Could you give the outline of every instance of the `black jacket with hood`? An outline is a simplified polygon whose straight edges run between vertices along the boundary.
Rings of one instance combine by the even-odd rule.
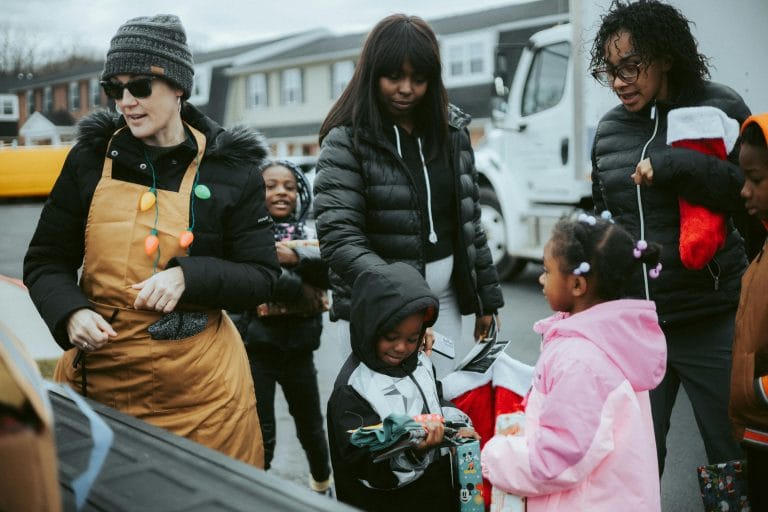
[[[423,329],[434,323],[439,305],[426,283],[414,268],[402,262],[376,266],[362,273],[355,283],[352,297],[350,327],[352,353],[339,372],[328,405],[327,416],[330,451],[338,500],[366,510],[418,510],[422,508],[436,510],[458,510],[458,493],[453,489],[449,456],[442,456],[439,450],[433,449],[420,458],[410,451],[386,461],[374,464],[369,449],[350,444],[350,431],[360,427],[380,423],[383,418],[394,412],[411,416],[427,412],[460,416],[457,409],[450,411],[442,401],[440,387],[429,359],[417,350],[396,367],[388,366],[375,356],[378,338],[398,325],[406,316],[432,308],[435,312],[430,321],[424,321]]]
[[[330,278],[333,295],[331,319],[348,319],[351,287],[359,274],[371,266],[398,261],[407,262],[424,275],[429,216],[426,205],[420,200],[416,185],[410,171],[392,143],[384,136],[376,137],[367,129],[360,129],[357,145],[352,127],[340,126],[332,129],[324,139],[317,166],[317,176],[314,183],[316,223],[323,257],[331,267]],[[480,221],[479,191],[473,153],[467,128],[469,117],[452,105],[449,112],[450,169],[454,174],[456,219],[454,234],[454,269],[452,278],[462,314],[493,314],[504,305],[498,278]]]
[[[269,299],[280,271],[265,203],[264,181],[257,169],[266,155],[266,147],[259,135],[244,129],[226,131],[189,104],[184,104],[181,118],[206,136],[206,149],[200,163],[198,183],[206,185],[212,192],[211,199],[194,201],[194,241],[187,256],[171,259],[167,267],[180,266],[183,270],[186,286],[178,307],[186,305],[238,310],[253,308]],[[104,158],[113,158],[113,179],[152,186],[152,176],[147,166],[142,142],[125,129],[109,143],[114,131],[126,125],[123,116],[100,111],[80,121],[77,142],[68,155],[62,170],[44,207],[24,261],[24,280],[33,301],[58,343],[65,349],[71,348],[66,331],[66,319],[76,310],[90,307],[89,301],[78,286],[78,271],[83,261],[86,223],[93,194],[101,177]],[[158,189],[177,191],[188,165],[195,157],[197,149],[193,138],[188,137],[187,141],[174,149],[161,155],[155,163]]]
[[[667,146],[667,113],[675,107],[714,106],[741,124],[749,114],[749,110],[737,93],[723,85],[706,81],[704,89],[679,95],[674,103],[660,101],[656,105],[657,116],[652,119],[650,105],[638,113],[629,112],[621,105],[616,106],[601,119],[595,136],[592,154],[593,197],[596,211],[610,210],[614,221],[626,228],[636,240],[642,238],[662,244],[661,260],[663,267],[659,278],[649,280],[650,299],[655,301],[662,326],[686,322],[736,308],[739,299],[740,279],[747,263],[742,237],[735,227],[733,219],[743,217],[745,212],[740,192],[744,180],[738,166],[738,144],[726,161],[694,150]],[[699,271],[686,269],[682,264],[679,253],[680,219],[678,197],[684,197],[688,202],[727,214],[729,231],[724,246],[706,267]],[[631,175],[643,157],[649,157],[654,171],[652,186],[640,186],[640,201]],[[638,271],[629,291],[631,297],[646,298],[642,274]]]

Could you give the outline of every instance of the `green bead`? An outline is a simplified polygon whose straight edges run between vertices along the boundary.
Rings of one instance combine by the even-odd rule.
[[[209,188],[205,185],[197,185],[194,189],[194,193],[196,197],[203,200],[207,199],[211,197],[211,193]]]

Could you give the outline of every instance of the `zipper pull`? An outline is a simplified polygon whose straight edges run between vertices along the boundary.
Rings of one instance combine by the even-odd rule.
[[[713,276],[714,278],[714,290],[717,291],[719,290],[719,276]]]

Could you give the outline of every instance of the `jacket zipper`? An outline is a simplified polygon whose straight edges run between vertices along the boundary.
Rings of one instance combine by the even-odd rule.
[[[655,99],[650,110],[650,116],[654,123],[653,131],[650,137],[643,146],[641,153],[640,161],[644,160],[647,149],[651,143],[657,136],[659,124],[659,118]],[[640,239],[645,241],[645,232],[644,213],[641,190],[641,183],[636,186],[636,195],[637,199],[640,228]],[[646,300],[650,300],[650,295],[648,277],[648,271],[646,263],[642,263],[644,288]]]
[[[427,223],[425,222],[424,213],[419,204],[418,195],[418,189],[409,169],[400,155],[392,147],[391,143],[387,140],[386,143],[368,138],[369,142],[373,143],[387,150],[394,158],[404,172],[411,185],[411,188],[414,193],[415,201],[419,215],[422,233],[427,230]],[[421,256],[421,262],[424,267],[421,271],[426,279],[426,244],[422,236],[421,247],[422,251]]]

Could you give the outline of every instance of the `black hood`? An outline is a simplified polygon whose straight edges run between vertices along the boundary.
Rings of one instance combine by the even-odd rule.
[[[417,367],[418,350],[397,367],[390,367],[376,357],[376,343],[379,337],[393,328],[409,315],[432,308],[435,314],[422,325],[424,329],[434,324],[439,310],[439,302],[419,272],[413,266],[400,262],[376,266],[362,272],[355,281],[352,293],[350,320],[351,347],[354,354],[358,359],[375,371],[389,375],[399,377],[409,374]]]

